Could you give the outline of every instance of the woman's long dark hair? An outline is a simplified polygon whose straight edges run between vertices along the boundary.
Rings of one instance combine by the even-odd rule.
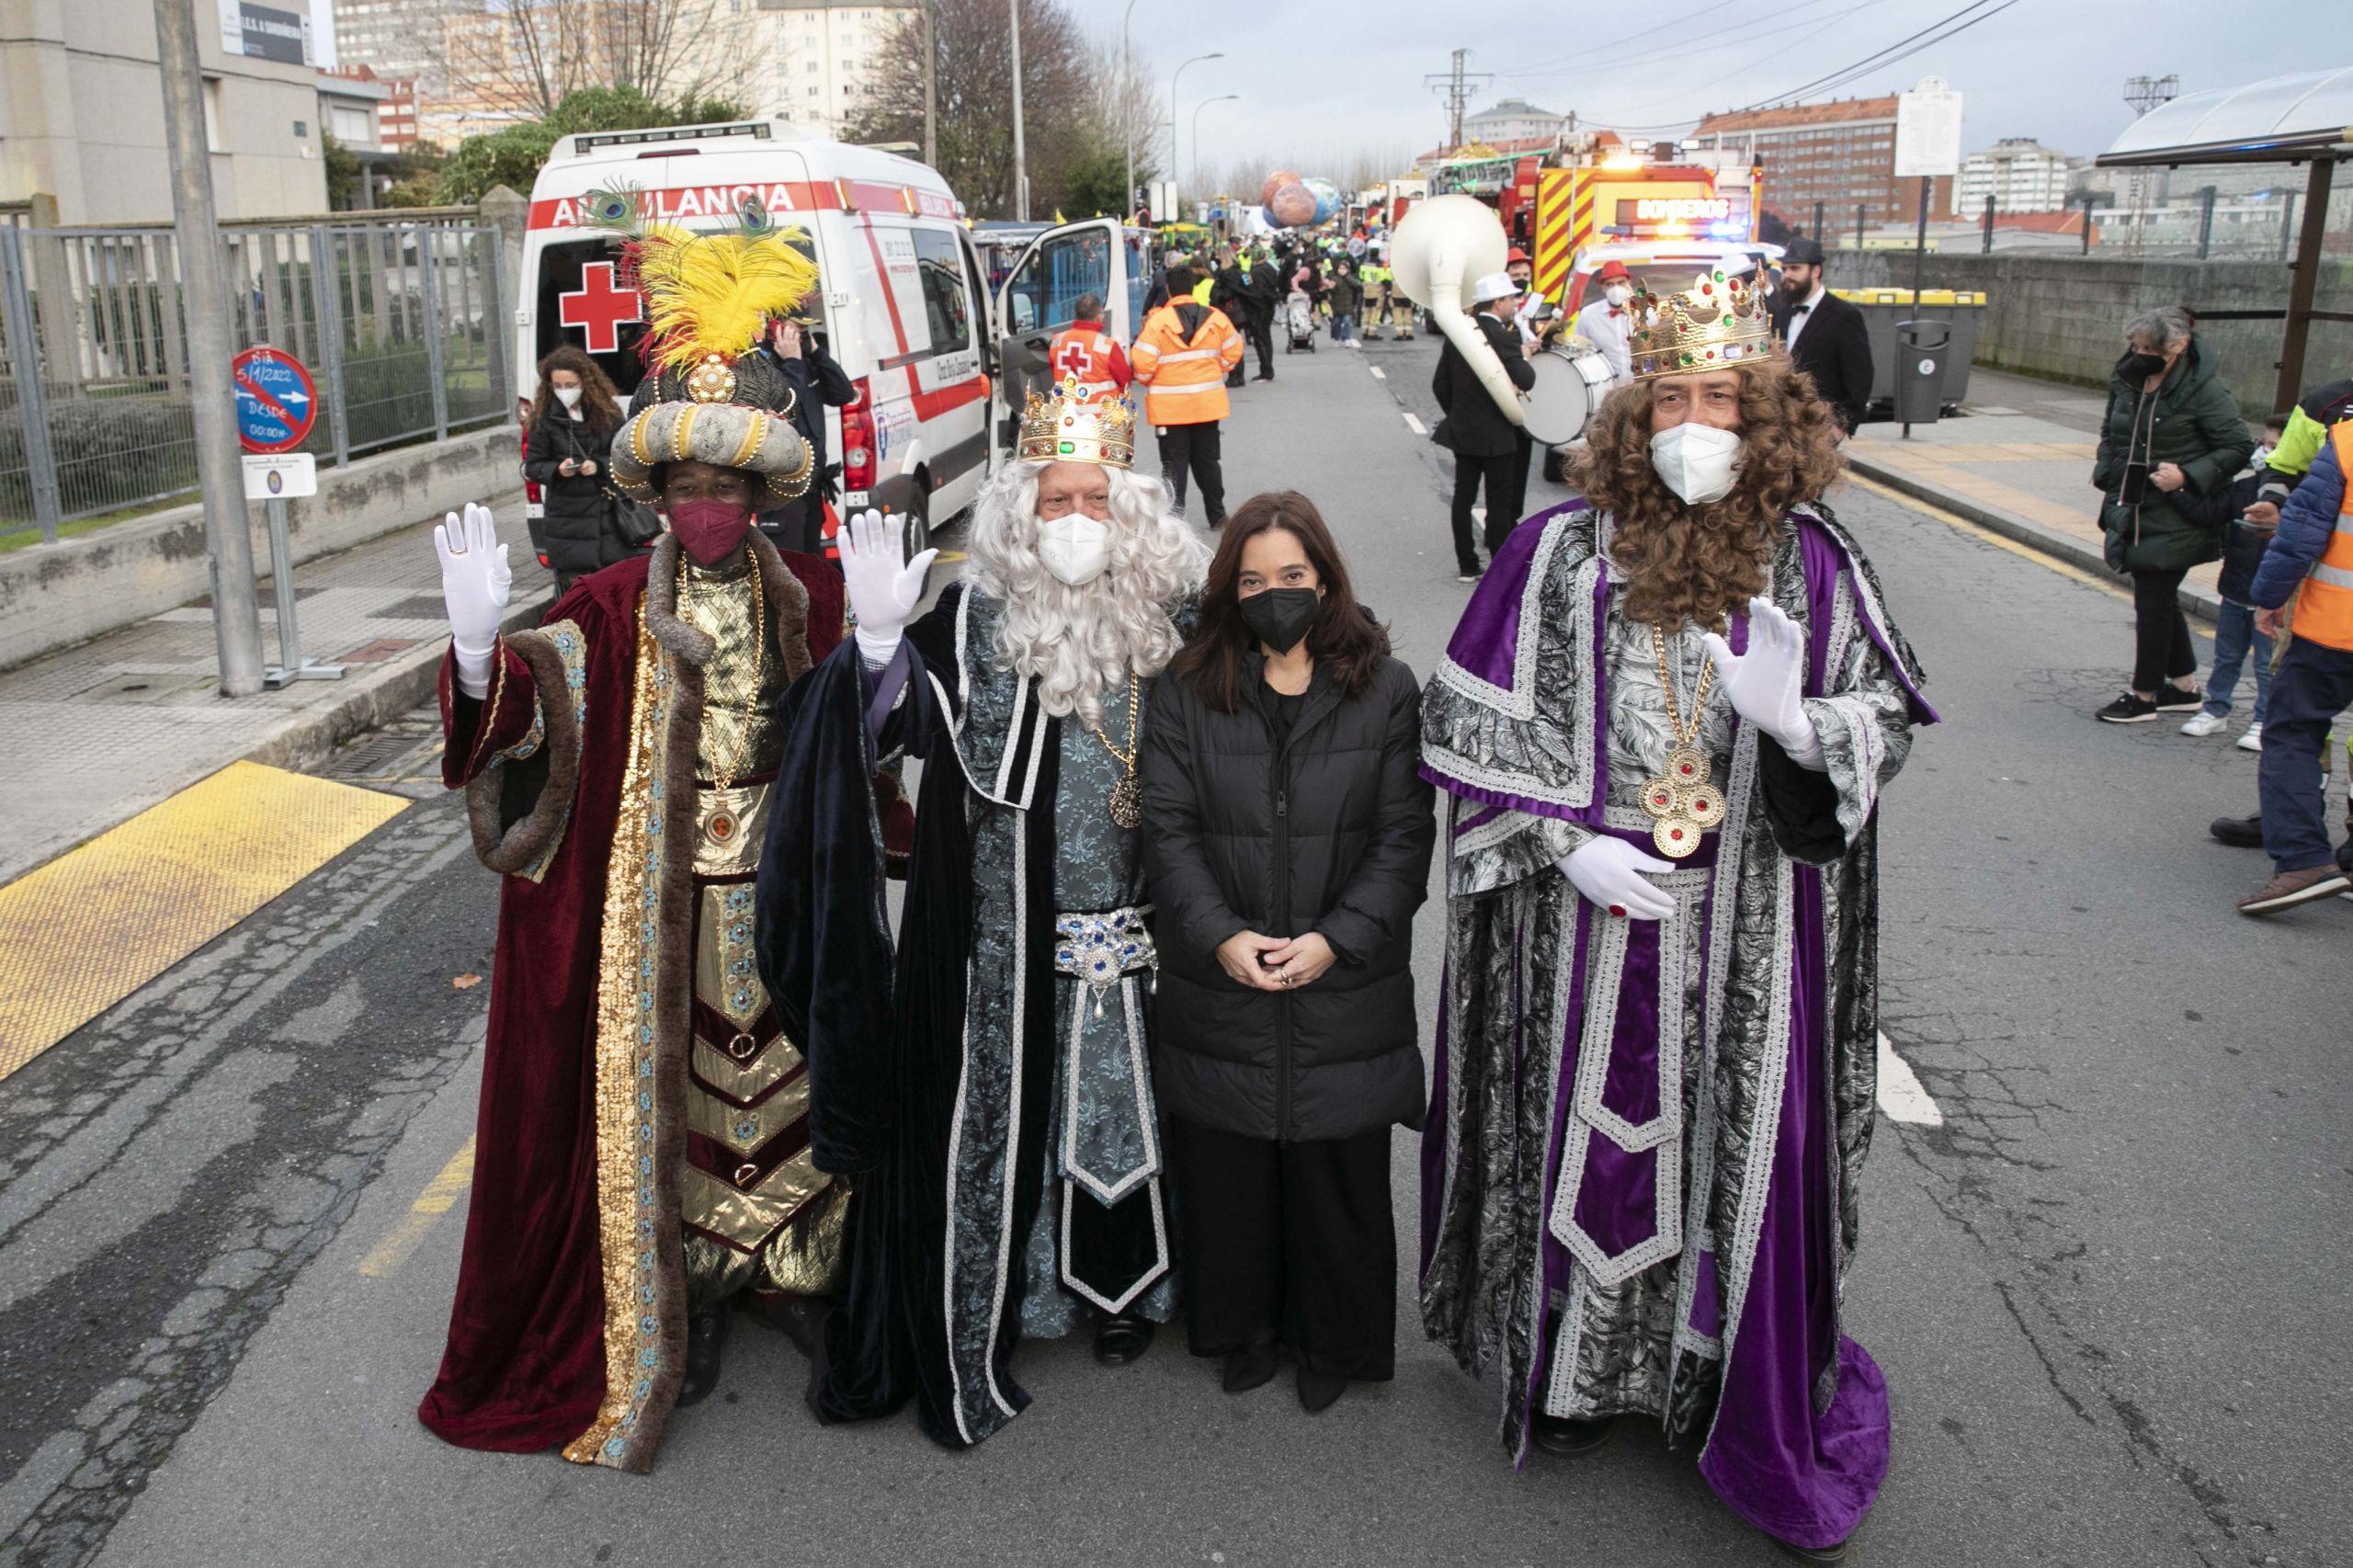
[[[553,394],[551,374],[558,370],[569,370],[578,375],[583,391],[581,404],[585,423],[590,429],[601,433],[616,429],[622,421],[615,386],[596,363],[583,349],[566,345],[552,350],[538,363],[539,388],[528,416],[526,429],[537,424],[551,407],[560,407]]]
[[[1328,528],[1313,502],[1296,491],[1279,491],[1254,495],[1229,517],[1208,572],[1198,625],[1169,667],[1193,686],[1206,703],[1222,712],[1233,712],[1240,697],[1245,657],[1258,645],[1240,613],[1239,583],[1243,549],[1257,534],[1279,528],[1296,538],[1325,592],[1305,641],[1309,653],[1351,699],[1363,692],[1392,649],[1388,631],[1358,604],[1344,561]]]

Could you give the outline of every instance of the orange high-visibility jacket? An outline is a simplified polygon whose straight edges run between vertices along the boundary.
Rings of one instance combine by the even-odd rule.
[[[2334,649],[2353,651],[2353,419],[2335,425],[2329,436],[2343,485],[2336,517],[2319,558],[2308,572],[2293,601],[2292,634]]]
[[[1048,354],[1055,384],[1075,377],[1086,400],[1114,396],[1127,387],[1131,373],[1127,358],[1119,344],[1093,321],[1075,321],[1054,340]]]
[[[1223,312],[1188,300],[1162,306],[1149,316],[1130,357],[1135,381],[1146,387],[1145,419],[1154,426],[1216,422],[1224,418],[1230,410],[1223,378],[1243,361],[1245,341]]]

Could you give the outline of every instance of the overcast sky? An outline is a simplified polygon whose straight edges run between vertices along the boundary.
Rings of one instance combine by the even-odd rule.
[[[1611,127],[1652,127],[1773,98],[1891,45],[1961,8],[1965,0],[1643,0],[1606,6],[1544,0],[1138,0],[1131,37],[1158,80],[1164,118],[1169,72],[1188,57],[1222,49],[1228,58],[1190,66],[1181,79],[1177,112],[1190,167],[1195,106],[1223,92],[1242,96],[1199,112],[1200,164],[1214,171],[1238,157],[1264,154],[1315,175],[1314,164],[1362,147],[1409,157],[1444,139],[1444,102],[1423,77],[1447,71],[1453,48],[1469,49],[1468,70],[1494,75],[1471,94],[1471,113],[1509,97]],[[2121,98],[2127,76],[2179,74],[2184,93],[2353,62],[2353,14],[2338,0],[2289,4],[2282,0],[2018,0],[1974,28],[1815,97],[1881,95],[1938,74],[1964,95],[1964,149],[1973,151],[2005,136],[2030,136],[2074,155],[2102,152],[2132,117]],[[1073,0],[1086,26],[1116,42],[1123,0]],[[1639,31],[1598,18],[1641,17]]]

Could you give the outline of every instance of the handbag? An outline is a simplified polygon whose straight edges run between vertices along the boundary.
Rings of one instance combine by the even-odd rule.
[[[614,532],[631,549],[643,549],[652,545],[664,530],[659,516],[650,507],[608,490],[606,494]]]

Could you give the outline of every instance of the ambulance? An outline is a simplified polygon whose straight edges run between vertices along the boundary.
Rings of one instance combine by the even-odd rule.
[[[708,231],[733,228],[745,201],[756,200],[779,225],[800,229],[821,281],[805,308],[856,392],[847,407],[825,409],[828,459],[840,466],[835,517],[874,504],[910,517],[910,549],[921,549],[934,528],[965,512],[1010,447],[1016,416],[1001,360],[1016,356],[1015,372],[1034,368],[1085,292],[1107,300],[1107,330],[1124,342],[1140,327],[1148,236],[1108,219],[1052,225],[1030,237],[993,290],[955,195],[936,170],[887,151],[832,142],[773,119],[703,126],[569,134],[558,141],[531,193],[514,337],[519,403],[529,406],[538,359],[566,343],[589,352],[627,398],[645,372],[637,350],[646,330],[642,299],[625,284],[612,236],[584,222],[584,201],[593,191],[631,186],[646,216]]]

